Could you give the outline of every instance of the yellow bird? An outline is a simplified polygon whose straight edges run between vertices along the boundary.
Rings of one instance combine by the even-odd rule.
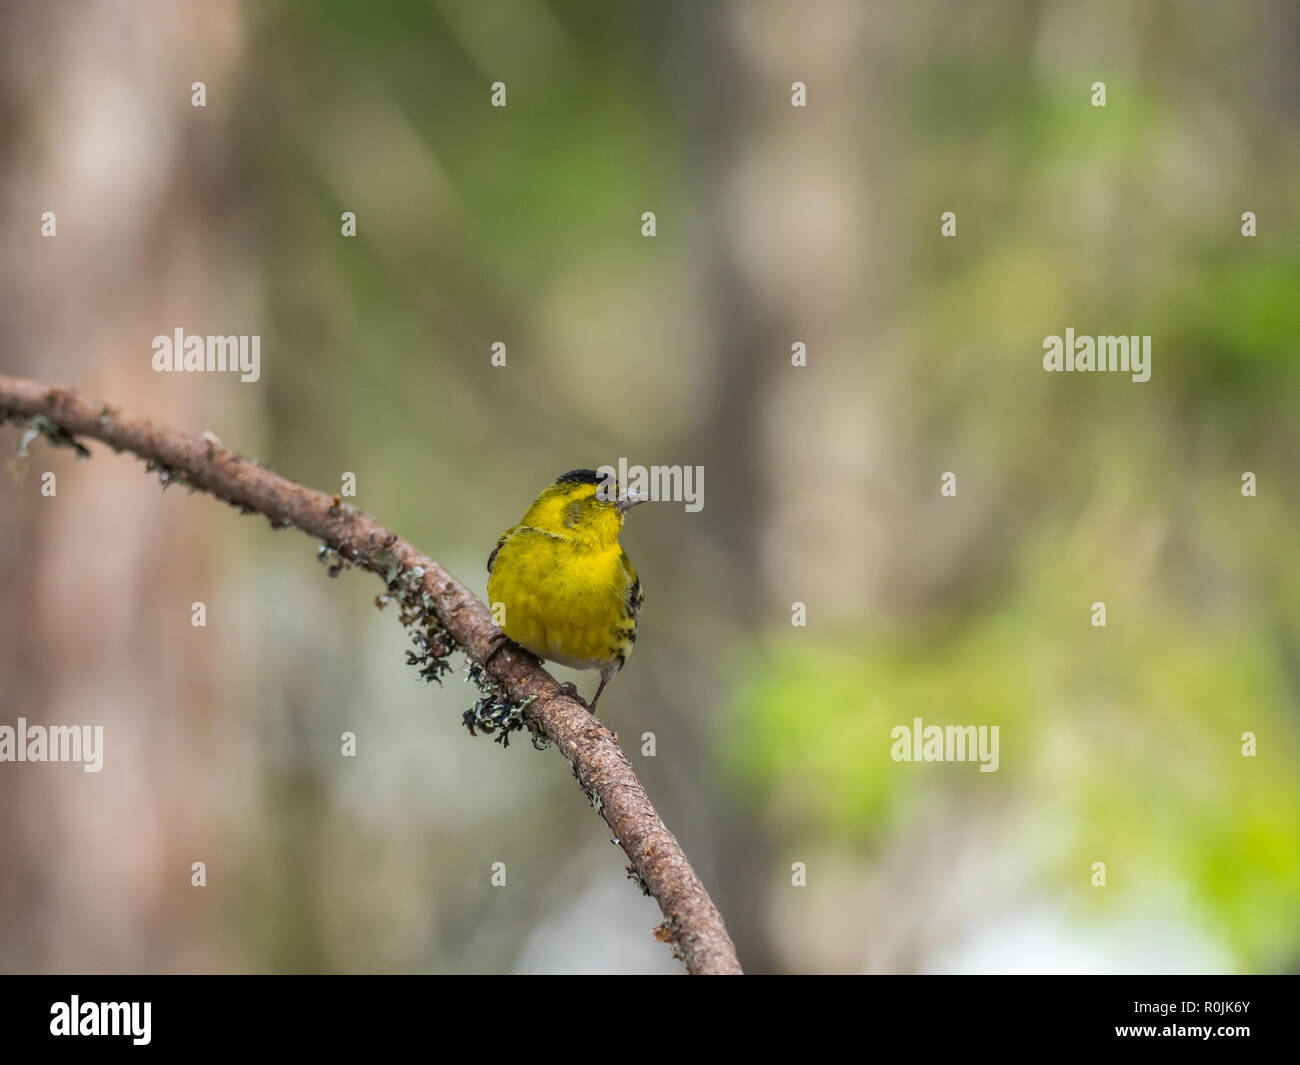
[[[502,630],[510,639],[539,658],[581,670],[598,669],[602,680],[589,706],[593,711],[607,683],[626,661],[633,648],[643,597],[638,577],[618,540],[627,510],[645,500],[645,496],[602,479],[595,470],[579,469],[563,474],[539,494],[518,523],[503,534],[488,559],[488,599]]]

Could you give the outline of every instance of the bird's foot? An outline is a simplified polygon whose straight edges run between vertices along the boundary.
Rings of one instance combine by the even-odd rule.
[[[536,659],[533,655],[503,633],[498,633],[493,637],[494,645],[483,660],[482,665],[486,669],[499,653],[508,648],[516,653]]]
[[[560,684],[557,690],[557,694],[567,696],[580,704],[589,711],[591,708],[587,702],[581,697],[576,686],[573,682],[565,682]]]

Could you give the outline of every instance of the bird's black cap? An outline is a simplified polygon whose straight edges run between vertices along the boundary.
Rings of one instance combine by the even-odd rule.
[[[576,469],[565,473],[556,479],[555,484],[579,483],[600,484],[602,479],[595,469]]]

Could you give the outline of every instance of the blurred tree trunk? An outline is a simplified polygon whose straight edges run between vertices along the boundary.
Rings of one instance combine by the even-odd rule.
[[[761,4],[689,7],[684,67],[692,73],[680,91],[701,183],[692,198],[701,205],[699,255],[710,265],[718,347],[714,361],[719,412],[699,450],[710,457],[710,532],[731,563],[730,616],[760,632],[789,624],[791,602],[805,602],[819,625],[837,616],[858,615],[879,563],[864,547],[875,511],[867,488],[887,417],[866,387],[872,338],[862,336],[856,324],[887,300],[888,217],[864,218],[865,204],[888,202],[885,152],[890,122],[869,105],[883,95],[885,73],[874,63],[889,37],[853,4],[810,8]],[[757,818],[735,810],[715,826],[717,897],[749,972],[779,970],[784,949],[774,939],[765,885],[777,884],[796,856],[776,852]],[[806,83],[808,107],[792,106],[792,83]],[[792,366],[792,344],[807,344],[808,366]]]
[[[0,508],[0,723],[104,725],[104,766],[96,775],[71,765],[6,763],[0,773],[0,969],[14,971],[229,969],[241,964],[237,944],[218,936],[216,920],[239,842],[230,832],[255,795],[251,786],[231,795],[228,782],[252,775],[223,742],[226,720],[249,711],[252,668],[231,668],[230,657],[246,653],[218,615],[230,616],[207,560],[221,553],[210,508],[184,507],[182,493],[164,494],[127,459],[97,459],[95,476],[86,476],[70,453],[37,446],[19,478],[4,472]],[[3,370],[67,382],[186,426],[222,425],[224,432],[255,424],[256,388],[153,373],[151,339],[181,326],[191,333],[255,333],[231,192],[230,136],[240,105],[235,68],[243,37],[239,4],[220,0],[200,6],[157,3],[5,4],[3,11],[0,132],[10,155],[4,188]],[[190,887],[192,861],[207,861],[209,888]],[[193,601],[207,603],[209,627],[191,627]],[[191,107],[190,85],[205,81],[208,107]],[[56,473],[57,496],[41,497],[41,473]],[[57,236],[41,236],[42,212],[55,212]]]

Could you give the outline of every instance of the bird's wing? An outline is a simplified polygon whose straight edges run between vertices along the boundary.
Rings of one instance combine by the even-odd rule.
[[[625,552],[622,557],[622,564],[631,581],[627,597],[627,607],[629,615],[635,620],[641,611],[644,601],[644,597],[639,579],[632,567]]]
[[[500,537],[500,538],[489,556],[487,563],[487,572],[491,574],[495,560],[502,546],[510,534],[509,530]]]

